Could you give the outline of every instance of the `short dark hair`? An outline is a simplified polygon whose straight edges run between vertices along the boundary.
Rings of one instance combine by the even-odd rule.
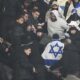
[[[57,34],[53,34],[53,37],[51,38],[55,39],[59,39],[59,35]]]
[[[39,9],[33,9],[32,12],[40,12]]]

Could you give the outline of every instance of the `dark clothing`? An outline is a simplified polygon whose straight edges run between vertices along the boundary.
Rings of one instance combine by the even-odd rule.
[[[77,31],[77,33],[73,35],[70,34],[71,38],[72,44],[67,45],[64,51],[63,57],[63,61],[64,67],[66,71],[64,71],[68,73],[66,74],[72,74],[79,73],[80,69],[80,48],[79,50],[80,44],[80,39],[79,35],[80,37],[80,32]]]
[[[45,72],[45,70],[43,66],[42,65],[42,59],[41,59],[38,47],[37,43],[33,42],[32,44],[28,45],[26,45],[20,48],[18,47],[17,46],[18,50],[17,49],[15,54],[14,52],[15,56],[15,61],[14,65],[15,63],[14,70],[15,68],[14,75],[14,79],[12,80],[32,80],[34,77],[32,69],[34,65],[35,69],[36,67],[37,74],[35,76],[36,80],[45,80],[44,76],[45,78],[44,70]],[[25,49],[26,48],[31,48],[31,54],[29,56],[25,55],[25,52],[24,54],[23,49]]]
[[[11,63],[10,56],[9,53],[10,55],[9,51],[7,52],[6,53],[6,48],[10,49],[11,46],[12,45],[5,41],[1,44],[0,45],[0,62],[1,62],[8,65],[9,67],[10,65],[10,61]]]
[[[33,65],[31,64],[30,63],[27,56],[22,50],[23,49],[18,47],[19,49],[14,53],[15,57],[14,55],[15,60],[14,67],[14,71],[13,80],[32,80],[32,69]]]
[[[80,32],[78,30],[77,33],[75,35],[71,35],[71,39],[73,43],[77,49],[78,53],[79,61],[78,65],[79,63],[79,68],[80,66]],[[80,71],[80,70],[79,69],[79,71]]]
[[[38,19],[34,19],[32,15],[27,22],[27,25],[34,25],[36,28],[39,22],[39,20]]]
[[[78,72],[79,70],[79,56],[78,51],[76,46],[72,44],[71,44],[67,46],[66,47],[64,51],[63,58],[63,67],[65,71],[63,71],[67,74],[74,74]]]
[[[0,35],[1,37],[2,27],[2,22],[3,18],[2,15],[3,17],[3,12],[2,8],[3,2],[4,1],[0,0]]]
[[[21,5],[21,0],[13,0],[15,1],[11,0],[3,0],[3,4],[4,16],[13,17],[15,18],[21,14],[22,10],[21,11],[22,8],[21,7],[22,3]],[[5,7],[5,11],[4,9]]]
[[[4,16],[2,20],[2,25],[1,34],[4,39],[7,39],[9,28],[12,28],[14,25],[14,21],[15,21],[12,16],[11,18],[7,16]]]
[[[80,34],[77,30],[77,33],[73,35],[70,34],[72,43],[66,46],[64,51],[63,58],[63,63],[64,73],[71,74],[79,73],[80,69],[80,48],[79,50],[80,44],[80,36],[79,38]]]
[[[68,74],[74,74],[79,73],[80,69],[80,36],[79,38],[80,34],[77,30],[77,33],[74,35],[72,35],[70,34],[72,42],[72,43],[66,46],[64,51],[63,58],[63,66],[65,69],[64,68],[65,71],[64,72]]]
[[[75,14],[71,15],[67,21],[69,24],[72,20],[75,21],[80,19],[80,18],[77,13],[73,13]],[[70,4],[68,1],[67,1],[65,5],[64,11],[64,15],[66,19],[67,12],[69,8]],[[76,7],[79,3],[80,2],[75,3],[74,0],[73,1],[73,5],[75,9]]]
[[[17,20],[15,19],[20,16],[22,14],[21,1],[22,0],[13,0],[15,1],[11,0],[2,0],[2,4],[0,6],[2,7],[0,7],[2,11],[2,23],[1,27],[2,25],[1,33],[2,31],[1,36],[2,36],[6,38],[7,31],[8,27],[11,23],[13,20]]]
[[[31,11],[32,11],[34,7],[38,7],[39,9],[39,0],[35,0],[37,1],[31,1],[30,5],[29,6]]]
[[[8,41],[12,43],[12,45],[20,45],[22,40],[21,40],[24,35],[26,40],[27,34],[26,30],[23,24],[20,24],[16,22],[15,22],[10,26],[9,27],[7,31],[7,37]]]
[[[75,13],[69,17],[67,21],[69,24],[71,21],[75,21],[80,20],[80,18],[77,13]]]
[[[39,4],[40,16],[41,22],[45,22],[45,17],[46,13],[49,8],[49,6],[43,1],[45,0],[39,0]]]
[[[0,62],[0,80],[12,80],[12,69],[8,66],[3,63]]]
[[[76,34],[72,35],[70,34],[72,42],[72,45],[73,43],[76,47],[76,49],[77,47],[79,51],[80,45],[80,32],[78,31],[77,30]]]

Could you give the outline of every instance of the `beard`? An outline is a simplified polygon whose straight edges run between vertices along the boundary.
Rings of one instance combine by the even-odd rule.
[[[55,18],[50,18],[52,22],[54,22],[58,20]]]

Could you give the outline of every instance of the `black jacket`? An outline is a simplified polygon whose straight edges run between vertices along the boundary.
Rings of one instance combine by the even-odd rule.
[[[40,80],[40,77],[43,78],[40,76],[44,75],[44,69],[41,57],[39,51],[39,49],[37,43],[33,42],[33,43],[29,45],[25,45],[21,47],[17,47],[15,50],[14,55],[14,61],[15,59],[14,64],[14,80],[18,80],[21,79],[19,80],[27,79],[32,80],[33,78],[33,70],[32,72],[33,65],[35,67],[38,73],[39,77],[38,77]],[[31,48],[31,54],[28,56],[27,57],[23,51],[23,49],[25,49],[26,48]]]
[[[28,79],[32,79],[32,70],[33,66],[30,62],[27,55],[24,53],[22,47],[17,47],[14,52],[13,54],[14,54],[13,58],[14,56],[14,61],[16,61],[12,64],[14,64],[14,71],[13,80],[21,80]]]
[[[67,45],[65,48],[63,56],[63,67],[64,73],[69,74],[74,74],[79,71],[79,56],[77,47],[73,44],[69,44],[71,45]]]

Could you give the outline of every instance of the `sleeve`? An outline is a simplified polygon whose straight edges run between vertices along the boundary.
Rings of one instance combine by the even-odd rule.
[[[62,22],[62,26],[67,32],[69,29],[69,27],[66,21],[64,19]]]

